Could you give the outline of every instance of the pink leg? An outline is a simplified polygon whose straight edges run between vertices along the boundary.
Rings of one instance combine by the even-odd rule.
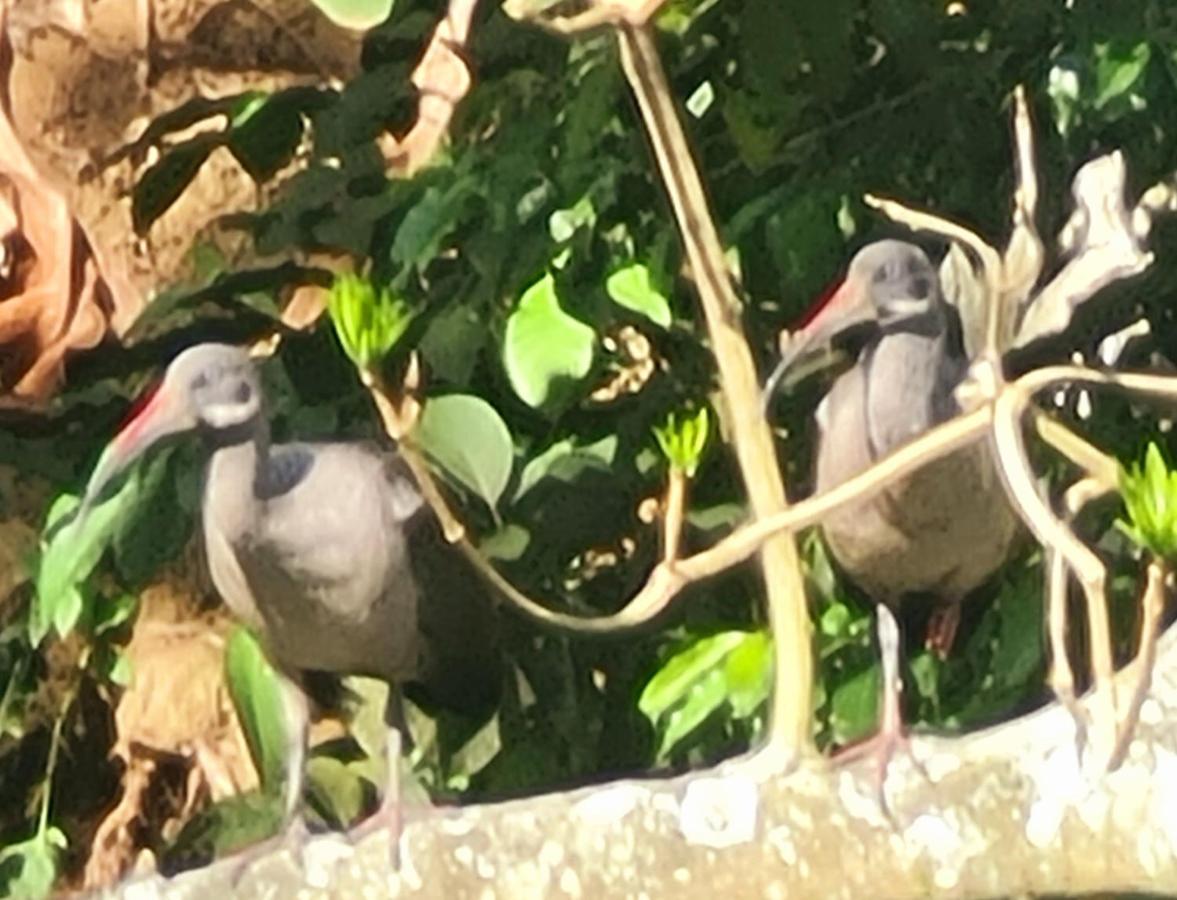
[[[875,784],[879,805],[894,825],[896,820],[886,800],[885,785],[887,769],[897,749],[907,747],[907,738],[904,732],[900,702],[902,687],[899,658],[900,640],[898,625],[892,612],[884,603],[876,606],[877,626],[882,663],[881,716],[878,731],[873,737],[849,747],[835,755],[835,761],[846,762],[873,755],[875,762]]]

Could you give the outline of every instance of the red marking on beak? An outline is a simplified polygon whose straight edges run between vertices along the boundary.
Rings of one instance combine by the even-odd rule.
[[[818,318],[832,302],[846,282],[844,277],[828,284],[818,296],[817,300],[809,305],[791,332],[795,333],[808,328],[814,320]]]
[[[159,406],[162,399],[161,392],[162,378],[157,378],[134,401],[117,428],[115,441],[121,445],[134,441]]]

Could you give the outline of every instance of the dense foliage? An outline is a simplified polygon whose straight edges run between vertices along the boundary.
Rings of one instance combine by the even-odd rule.
[[[261,213],[226,212],[264,254],[288,261],[252,271],[228,271],[211,247],[194,246],[199,283],[163,286],[126,347],[105,346],[73,363],[67,389],[49,416],[11,419],[0,437],[0,463],[52,485],[39,554],[20,606],[7,608],[0,638],[0,712],[1,872],[9,895],[44,892],[65,860],[76,867],[92,822],[117,786],[103,762],[111,740],[108,706],[130,677],[119,653],[135,618],[138,591],[190,541],[201,457],[193,445],[152,456],[78,535],[67,514],[130,399],[177,349],[202,337],[247,342],[275,327],[283,293],[295,282],[329,284],[332,276],[307,262],[309,250],[350,255],[364,276],[337,290],[332,312],[349,327],[348,302],[386,329],[384,370],[395,383],[415,347],[423,363],[426,407],[421,436],[483,550],[517,586],[553,607],[589,616],[621,607],[659,554],[659,531],[648,511],[675,466],[691,479],[685,545],[701,548],[746,515],[714,392],[714,370],[674,227],[608,33],[567,42],[512,21],[491,3],[481,9],[468,51],[477,75],[438,160],[410,180],[387,180],[376,135],[405,129],[416,113],[410,72],[439,14],[436,4],[402,0],[366,40],[363,73],[347,85],[195,101],[156,123],[151,138],[163,151],[134,189],[135,227],[147,231],[216,147],[227,147],[258,181],[274,178],[309,140],[305,162]],[[897,230],[863,206],[865,191],[898,197],[1002,235],[1013,182],[1007,104],[1014,85],[1027,85],[1037,126],[1047,235],[1058,233],[1072,172],[1094,154],[1121,146],[1138,188],[1169,174],[1177,157],[1177,10],[1161,0],[1118,3],[999,0],[969,4],[900,0],[675,0],[658,17],[658,37],[743,297],[746,327],[766,373],[775,359],[776,338],[834,281],[857,245]],[[476,799],[656,768],[696,766],[745,748],[761,727],[771,658],[755,572],[744,568],[693,587],[652,631],[603,641],[550,633],[504,612],[504,650],[511,663],[501,706],[489,722],[412,718],[421,735],[413,762],[425,785]],[[1040,555],[1029,545],[967,610],[956,648],[945,663],[918,645],[925,611],[907,617],[908,715],[918,728],[963,729],[1007,717],[1045,700]],[[873,728],[879,681],[868,605],[832,568],[815,533],[802,536],[819,659],[814,730],[822,747],[846,745]],[[277,438],[376,436],[380,422],[326,318],[311,333],[289,333],[264,368]],[[1093,353],[1100,337],[1145,315],[1154,334],[1129,348],[1129,362],[1172,352],[1173,234],[1159,231],[1153,270],[1089,306],[1066,335],[1013,364]],[[358,726],[355,739],[311,770],[313,799],[324,820],[347,823],[365,806],[371,744]],[[813,408],[827,380],[815,377],[773,405],[788,486],[798,496],[809,490]],[[1112,527],[1120,509],[1103,505],[1082,524],[1121,573],[1113,582],[1120,649],[1130,647],[1136,586],[1130,541],[1151,526]],[[232,679],[268,791],[275,765],[265,720],[265,661],[236,637]],[[1101,396],[1079,427],[1127,463],[1156,435],[1153,416]],[[186,829],[178,856],[196,860],[257,807],[242,802]],[[1134,483],[1177,500],[1155,452]],[[186,140],[171,136],[212,113],[227,114],[224,132]],[[1078,419],[1079,397],[1062,397],[1062,412]]]

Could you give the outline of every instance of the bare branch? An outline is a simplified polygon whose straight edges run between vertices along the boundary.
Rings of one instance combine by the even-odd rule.
[[[1090,636],[1089,646],[1095,689],[1095,731],[1098,758],[1109,759],[1115,739],[1116,713],[1111,683],[1114,672],[1105,588],[1106,573],[1102,562],[1073,532],[1065,523],[1054,516],[1038,491],[1025,448],[1022,432],[1022,418],[1030,401],[1030,394],[1023,386],[1009,385],[994,402],[994,419],[991,437],[1000,473],[1010,500],[1035,538],[1044,546],[1061,555],[1078,579],[1086,599]]]
[[[719,384],[730,419],[732,443],[754,518],[761,519],[786,511],[788,504],[771,432],[759,406],[760,387],[751,352],[742,330],[739,305],[723,255],[723,249],[654,43],[645,29],[622,24],[617,31],[624,71],[636,98],[652,144],[659,171],[667,191],[702,306],[719,374]],[[811,700],[813,673],[811,630],[799,560],[791,535],[780,535],[766,541],[760,550],[769,622],[775,649],[774,686],[767,741],[760,758],[770,765],[788,767],[801,754],[812,752]]]
[[[667,487],[663,507],[663,562],[671,566],[678,558],[685,512],[688,479],[686,473],[681,469],[673,465],[669,467]]]
[[[1167,572],[1163,561],[1154,559],[1148,566],[1145,587],[1141,600],[1141,629],[1136,657],[1133,662],[1136,676],[1121,723],[1111,757],[1110,768],[1114,768],[1122,762],[1134,735],[1142,707],[1148,693],[1155,666],[1159,629],[1164,610],[1164,584]]]
[[[1086,163],[1075,176],[1072,189],[1076,207],[1060,235],[1059,243],[1070,260],[1052,281],[1028,301],[1017,329],[1014,346],[1023,346],[1037,339],[1063,331],[1069,323],[1076,307],[1113,282],[1139,274],[1152,264],[1153,254],[1143,248],[1151,220],[1143,206],[1131,211],[1125,204],[1126,168],[1122,154],[1117,151]],[[1148,198],[1151,205],[1160,202],[1155,195]]]
[[[988,331],[993,337],[992,351],[1000,352],[1010,345],[1019,310],[1030,295],[1041,274],[1044,261],[1044,248],[1035,223],[1038,198],[1038,179],[1035,160],[1032,126],[1024,87],[1019,84],[1014,93],[1015,116],[1013,126],[1016,150],[1015,161],[1018,183],[1014,196],[1013,228],[1003,259],[1001,294],[992,306]]]
[[[528,21],[550,32],[566,37],[605,27],[627,25],[637,27],[644,26],[662,5],[663,0],[636,0],[630,3],[623,0],[599,0],[585,9],[571,15],[562,15],[549,12],[554,7],[562,5],[560,1],[550,2],[546,0],[506,0],[502,7],[505,13],[518,21]]]

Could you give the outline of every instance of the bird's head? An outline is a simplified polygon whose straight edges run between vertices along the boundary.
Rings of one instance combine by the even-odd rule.
[[[923,250],[914,244],[896,240],[883,240],[865,246],[853,257],[844,280],[800,329],[795,332],[765,388],[766,402],[785,373],[815,352],[827,348],[834,339],[853,328],[870,324],[884,330],[900,330],[941,311],[944,302],[940,290],[937,272]]]
[[[181,352],[168,367],[160,384],[128,419],[104,451],[90,479],[80,510],[84,512],[114,479],[147,451],[167,438],[192,431],[203,431],[220,440],[249,438],[261,412],[261,393],[258,373],[247,352],[235,346],[209,343],[194,346]]]

